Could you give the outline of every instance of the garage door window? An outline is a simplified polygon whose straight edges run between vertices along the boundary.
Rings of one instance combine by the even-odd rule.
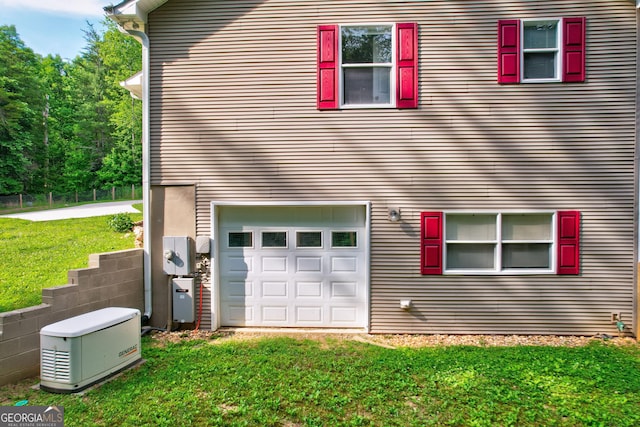
[[[253,246],[253,232],[229,232],[228,237],[228,247],[232,248],[251,247]]]
[[[322,232],[318,231],[313,231],[311,232],[307,231],[303,232],[300,231],[296,233],[296,246],[299,248],[318,248],[322,247]]]
[[[262,232],[262,248],[287,248],[287,233],[283,231],[279,232]]]
[[[332,231],[332,238],[331,242],[333,248],[352,248],[357,247],[357,233],[354,231]]]

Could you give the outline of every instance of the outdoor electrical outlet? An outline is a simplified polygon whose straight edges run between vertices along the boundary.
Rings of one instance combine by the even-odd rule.
[[[616,323],[621,320],[621,312],[611,312],[611,323]]]

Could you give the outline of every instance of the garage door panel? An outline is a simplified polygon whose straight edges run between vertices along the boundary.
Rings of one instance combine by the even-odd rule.
[[[331,295],[332,299],[350,299],[352,300],[358,296],[357,290],[358,282],[331,282]]]
[[[267,273],[272,272],[282,273],[288,271],[288,264],[286,256],[280,256],[278,257],[271,256],[267,257],[262,257],[261,261],[262,271]]]
[[[243,325],[248,323],[250,324],[254,322],[254,307],[250,306],[240,305],[231,305],[223,308],[223,314],[226,310],[226,316],[229,320],[231,325]]]
[[[295,308],[296,316],[296,323],[304,324],[304,326],[309,326],[309,324],[316,324],[321,325],[323,322],[323,306],[298,306]]]
[[[223,295],[229,298],[242,299],[253,296],[253,281],[241,281],[227,280],[228,286],[223,287]]]
[[[330,319],[331,323],[336,325],[343,324],[351,324],[355,323],[358,319],[357,312],[356,308],[349,306],[330,306]]]
[[[245,274],[253,271],[253,258],[246,256],[227,256],[223,258],[222,269],[223,274]]]
[[[288,295],[288,282],[279,282],[265,281],[261,283],[261,295],[266,298],[286,298]]]
[[[296,272],[313,272],[322,273],[322,264],[323,264],[321,256],[315,256],[313,257],[296,257]]]
[[[335,256],[330,258],[330,264],[331,272],[358,272],[358,261],[356,257],[352,256],[347,257],[339,256]]]
[[[297,282],[295,287],[296,291],[295,295],[299,298],[322,298],[323,294],[323,284],[321,281],[313,282]]]
[[[277,323],[286,324],[288,321],[288,306],[272,306],[262,306],[261,315],[262,313],[262,321],[269,323]]]

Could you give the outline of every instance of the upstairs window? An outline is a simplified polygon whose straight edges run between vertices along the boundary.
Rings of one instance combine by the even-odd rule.
[[[523,48],[522,52],[523,62],[523,81],[557,81],[560,74],[559,65],[559,35],[558,20],[550,20],[548,21],[523,21]]]
[[[584,17],[573,17],[571,18],[504,20],[498,21],[498,82],[503,84],[516,83],[574,82],[585,82],[585,65],[586,21]]]
[[[417,26],[414,22],[393,24],[351,25],[322,25],[318,27],[318,44],[317,107],[322,110],[344,108],[417,108],[418,85],[417,70]]]
[[[342,26],[340,35],[341,43],[341,70],[343,90],[343,105],[375,105],[390,106],[392,101],[391,91],[392,87],[391,73],[393,68],[392,51],[392,26]]]

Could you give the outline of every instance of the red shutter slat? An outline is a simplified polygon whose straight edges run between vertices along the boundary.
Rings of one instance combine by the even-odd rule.
[[[584,82],[586,74],[585,60],[586,52],[586,19],[582,17],[563,18],[563,71],[562,80],[565,82]]]
[[[576,211],[561,211],[557,213],[557,274],[562,275],[575,275],[579,274],[580,265],[579,264],[580,255],[579,250],[580,246],[579,242],[580,238],[580,212]]]
[[[339,104],[338,89],[338,25],[319,25],[317,32],[317,108],[322,110],[327,109],[337,109]]]
[[[441,275],[443,271],[442,255],[443,247],[443,216],[442,212],[421,212],[421,273],[424,275]]]
[[[397,53],[396,100],[396,108],[418,108],[418,36],[416,23],[398,23],[396,26]]]
[[[498,65],[498,83],[507,84],[519,83],[520,79],[520,20],[498,20],[498,51],[497,55]]]

